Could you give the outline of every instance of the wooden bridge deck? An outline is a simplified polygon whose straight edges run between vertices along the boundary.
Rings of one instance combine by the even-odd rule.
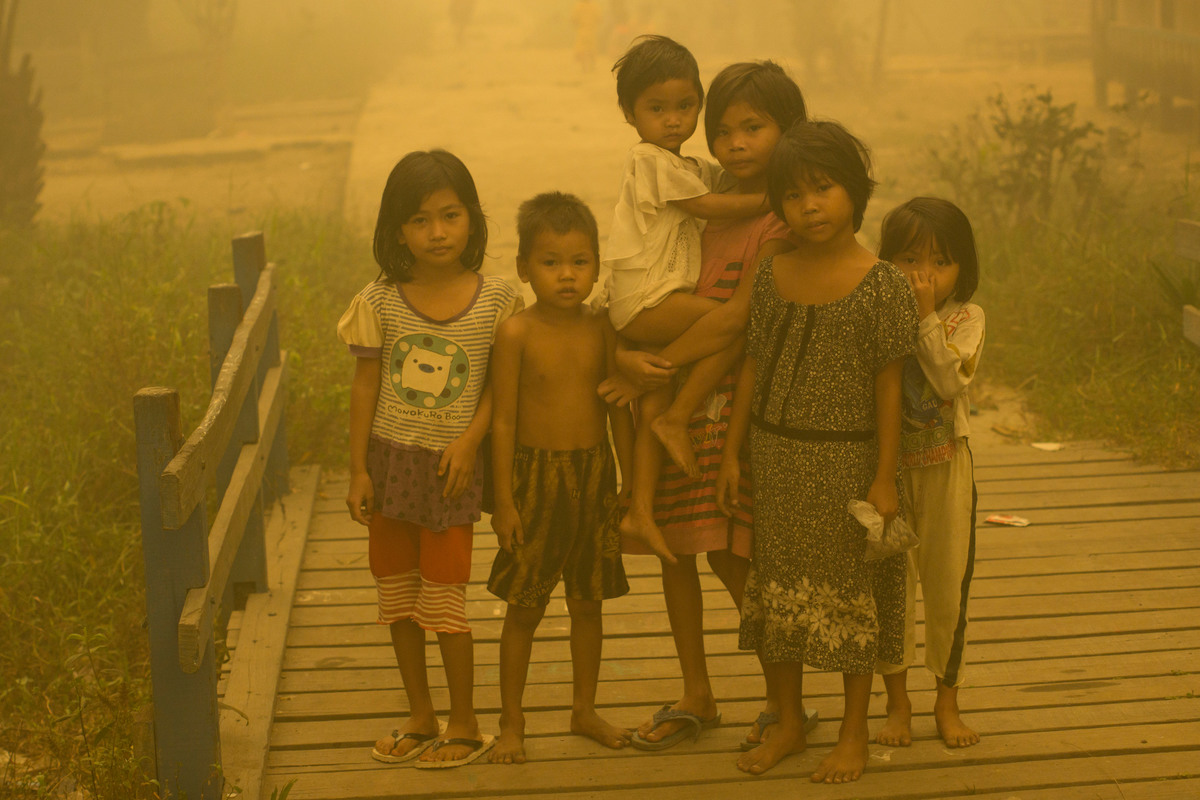
[[[568,734],[570,676],[565,605],[560,594],[550,607],[536,640],[527,694],[530,763],[516,767],[479,763],[456,770],[433,772],[374,763],[367,754],[371,742],[394,727],[405,705],[386,629],[374,623],[374,599],[363,532],[344,512],[345,480],[327,478],[319,487],[292,611],[261,797],[294,779],[291,800],[410,797],[433,798],[537,797],[606,800],[673,797],[729,799],[743,791],[778,796],[828,797],[1171,798],[1200,796],[1200,472],[1166,472],[1096,446],[1076,443],[1054,453],[1025,446],[995,443],[975,447],[980,500],[977,571],[973,589],[969,682],[961,695],[969,720],[984,736],[979,746],[959,751],[946,750],[933,731],[931,682],[923,671],[913,670],[915,742],[911,748],[872,747],[868,771],[856,785],[814,787],[806,778],[834,742],[842,707],[839,675],[813,672],[805,676],[806,699],[822,716],[807,753],[789,758],[763,778],[749,778],[734,767],[737,745],[760,707],[762,686],[753,657],[736,650],[736,613],[714,576],[704,574],[707,644],[724,725],[665,753],[613,752]],[[613,721],[633,727],[679,692],[678,674],[654,559],[628,558],[631,594],[606,606],[606,640],[598,702]],[[476,636],[476,703],[484,731],[496,732],[499,703],[497,659],[503,608],[481,585],[495,550],[494,538],[480,527],[468,605]],[[985,514],[1008,511],[1033,520],[1027,529],[982,524]],[[872,700],[872,728],[879,728],[884,707],[881,682]],[[440,707],[446,707],[444,677],[437,666],[430,673]],[[432,638],[427,652],[432,665],[440,661]]]

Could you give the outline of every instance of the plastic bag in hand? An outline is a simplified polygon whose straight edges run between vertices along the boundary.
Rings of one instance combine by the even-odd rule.
[[[848,505],[848,510],[867,530],[864,560],[871,561],[882,559],[911,549],[919,544],[919,538],[903,518],[898,516],[885,526],[883,518],[872,504],[861,500],[851,500]]]

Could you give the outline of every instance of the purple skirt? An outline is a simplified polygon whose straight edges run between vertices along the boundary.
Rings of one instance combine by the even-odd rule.
[[[445,477],[436,475],[442,452],[388,443],[372,436],[368,443],[367,468],[374,484],[375,509],[387,517],[408,521],[433,531],[441,531],[453,526],[479,521],[483,494],[485,459],[477,453],[473,479],[465,491],[456,498],[444,498]]]

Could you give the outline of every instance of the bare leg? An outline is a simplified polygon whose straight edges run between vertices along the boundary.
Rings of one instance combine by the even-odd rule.
[[[673,707],[698,716],[703,721],[716,716],[717,708],[707,670],[703,636],[703,616],[702,595],[697,568],[696,555],[680,555],[677,564],[663,564],[663,586],[669,620],[680,664],[683,681],[683,696]],[[670,719],[654,729],[650,721],[643,723],[638,730],[641,737],[652,742],[658,741],[685,726],[685,722]]]
[[[935,701],[934,714],[938,731],[947,746],[952,748],[969,747],[979,742],[979,735],[962,721],[957,702],[958,687],[946,686],[940,679],[937,684],[937,696]]]
[[[728,590],[737,608],[741,612],[745,583],[749,567],[749,560],[736,555],[727,550],[709,552],[707,556],[709,565]],[[756,652],[764,675],[766,690],[764,711],[779,715],[778,685],[779,679],[776,664],[763,661],[761,652]],[[745,740],[754,743],[760,743],[766,741],[773,726],[766,726],[761,731],[755,722]],[[801,711],[803,717],[807,715],[801,698]]]
[[[687,292],[678,291],[672,293],[656,306],[644,309],[620,331],[621,336],[633,341],[658,345],[666,345],[675,340],[696,321],[712,310],[720,307],[721,303],[715,299],[698,296]]]
[[[653,517],[653,504],[662,463],[662,451],[647,422],[664,409],[670,401],[670,388],[666,387],[641,396],[638,401],[638,413],[635,437],[630,508],[618,526],[622,537],[638,541],[668,563],[674,563],[675,559]]]
[[[471,633],[442,633],[437,634],[445,669],[450,699],[450,712],[444,739],[460,738],[479,739],[480,733],[473,706],[473,641]],[[456,760],[464,757],[471,752],[469,747],[451,744],[436,751],[428,750],[419,757],[422,761],[447,760]]]
[[[435,736],[439,733],[438,724],[429,689],[425,657],[425,633],[411,618],[391,623],[390,630],[393,646],[409,707],[409,716],[405,725],[400,729],[401,733],[416,733]],[[375,748],[382,755],[402,756],[418,745],[416,740],[402,738],[398,744],[389,736],[376,742]]]
[[[769,738],[757,747],[743,754],[737,761],[738,768],[751,774],[761,774],[770,769],[790,754],[802,752],[806,747],[802,698],[803,664],[796,662],[780,662],[772,664],[772,670],[777,676],[780,721]]]
[[[586,736],[609,748],[620,749],[629,743],[631,735],[629,730],[616,727],[599,716],[595,708],[595,697],[597,688],[602,648],[602,630],[601,601],[586,601],[567,598],[567,604],[571,619],[570,643],[571,647],[573,679],[573,702],[570,729],[575,734]]]
[[[545,607],[529,608],[508,604],[500,641],[500,691],[501,695],[500,734],[495,748],[488,753],[488,759],[493,763],[523,763],[527,760],[523,744],[525,722],[522,707],[523,692],[526,684],[533,637],[545,611]]]
[[[698,477],[699,471],[692,442],[688,432],[688,426],[691,419],[734,366],[742,354],[743,342],[739,340],[735,345],[697,361],[667,409],[656,417],[650,420],[651,429],[672,461],[692,479]]]
[[[837,743],[832,751],[821,763],[811,777],[812,782],[838,783],[852,782],[860,777],[868,761],[869,753],[868,707],[873,674],[855,674],[843,673],[845,709]]]
[[[911,731],[912,705],[907,692],[907,670],[895,673],[884,675],[883,680],[887,693],[887,721],[876,738],[876,742],[882,745],[908,747],[912,744]]]

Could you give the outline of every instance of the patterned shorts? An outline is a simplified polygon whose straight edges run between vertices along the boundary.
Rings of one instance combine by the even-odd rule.
[[[513,553],[500,549],[493,564],[487,589],[510,604],[525,607],[544,607],[561,578],[564,582],[566,597],[579,600],[598,600],[615,598],[629,592],[620,553],[619,512],[617,500],[615,464],[608,443],[588,449],[558,451],[540,450],[518,445],[514,456],[513,493],[524,531],[524,544],[513,544]]]

